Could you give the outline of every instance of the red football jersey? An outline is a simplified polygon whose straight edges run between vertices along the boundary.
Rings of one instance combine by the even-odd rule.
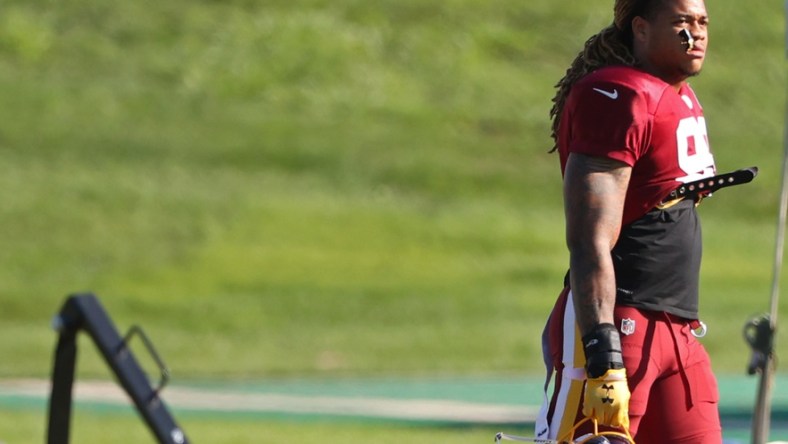
[[[625,202],[622,225],[626,225],[638,219],[656,206],[673,190],[681,184],[714,175],[715,165],[709,146],[703,110],[690,86],[685,83],[678,92],[670,85],[658,78],[635,68],[623,66],[613,66],[599,69],[579,80],[572,88],[564,108],[558,133],[558,147],[563,174],[568,156],[571,152],[610,158],[623,162],[633,167]]]

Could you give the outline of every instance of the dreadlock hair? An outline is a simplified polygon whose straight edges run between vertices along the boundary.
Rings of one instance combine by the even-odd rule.
[[[550,153],[556,151],[558,144],[558,131],[565,102],[574,83],[586,75],[602,67],[614,65],[634,66],[638,63],[633,53],[632,47],[633,33],[631,25],[633,19],[638,16],[651,17],[657,8],[665,0],[616,0],[614,7],[614,19],[612,24],[603,29],[597,34],[589,38],[566,72],[565,76],[555,85],[557,92],[553,99],[553,105],[550,111],[550,116],[552,120],[552,131],[551,135],[555,143]]]

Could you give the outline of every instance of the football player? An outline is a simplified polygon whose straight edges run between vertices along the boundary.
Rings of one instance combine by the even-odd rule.
[[[548,393],[535,429],[537,439],[569,440],[590,430],[572,430],[583,418],[593,418],[601,427],[629,431],[638,444],[661,443],[721,444],[718,391],[707,353],[696,337],[706,332],[698,313],[698,289],[701,254],[701,235],[696,198],[665,200],[670,192],[683,184],[715,175],[715,162],[709,146],[703,110],[687,80],[701,72],[709,42],[709,19],[703,0],[615,0],[613,23],[589,39],[558,85],[551,114],[563,180],[567,243],[570,255],[570,271],[544,331],[545,359],[556,375],[552,393]]]

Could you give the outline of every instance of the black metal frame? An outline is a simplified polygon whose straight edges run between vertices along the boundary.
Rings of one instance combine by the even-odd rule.
[[[55,329],[60,332],[54,359],[51,395],[49,407],[48,444],[68,444],[70,439],[70,426],[72,399],[72,388],[75,374],[77,350],[76,336],[79,330],[85,330],[93,340],[105,360],[116,376],[120,384],[130,397],[149,428],[161,444],[188,444],[188,439],[169,412],[159,394],[169,380],[169,373],[144,332],[137,326],[132,327],[126,337],[121,337],[110,318],[95,295],[89,293],[69,296],[53,322]],[[128,345],[134,335],[139,336],[161,371],[161,380],[154,390]]]

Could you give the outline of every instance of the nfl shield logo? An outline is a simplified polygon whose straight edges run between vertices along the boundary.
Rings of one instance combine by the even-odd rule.
[[[630,335],[634,333],[635,331],[635,320],[634,320],[627,318],[626,319],[622,319],[621,324],[621,333],[625,335]]]

